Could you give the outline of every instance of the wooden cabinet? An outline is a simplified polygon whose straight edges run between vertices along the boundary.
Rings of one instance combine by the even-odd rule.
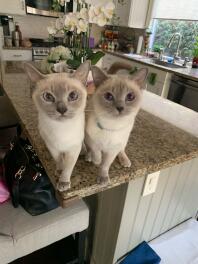
[[[20,15],[24,15],[26,14],[25,7],[25,0],[1,0],[0,3],[0,13],[5,14],[11,14]]]
[[[116,7],[115,13],[118,18],[119,16],[119,25],[122,26],[134,28],[147,28],[150,22],[153,4],[154,0],[114,0]]]
[[[109,69],[109,68],[113,63],[118,61],[120,62],[124,62],[130,64],[132,68],[134,68],[133,67],[138,69],[143,68],[148,68],[149,73],[148,74],[147,83],[147,87],[146,89],[151,92],[161,96],[162,94],[163,89],[167,73],[168,72],[152,67],[153,66],[148,66],[145,64],[123,58],[117,57],[119,56],[109,54],[107,53],[103,58],[102,64],[102,68],[105,70]],[[151,75],[155,75],[155,80],[152,85],[152,83],[150,79],[151,77]]]

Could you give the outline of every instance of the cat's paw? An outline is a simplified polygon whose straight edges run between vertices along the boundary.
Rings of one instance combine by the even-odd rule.
[[[102,185],[106,185],[110,183],[110,181],[109,177],[98,176],[97,179],[97,183]]]
[[[93,159],[92,162],[95,163],[93,164],[97,166],[101,164],[101,159]]]
[[[131,162],[127,156],[118,156],[119,161],[121,165],[122,166],[126,168],[132,167],[131,166]]]
[[[88,162],[92,162],[92,160],[91,153],[89,152],[87,152],[85,156],[85,161]]]
[[[62,192],[67,190],[70,189],[71,185],[71,183],[70,182],[66,182],[60,181],[58,182],[56,187],[58,191]]]

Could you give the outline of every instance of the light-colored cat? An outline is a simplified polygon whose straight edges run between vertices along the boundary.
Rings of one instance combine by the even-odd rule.
[[[96,90],[91,100],[91,105],[92,111],[89,111],[86,125],[85,138],[85,142],[88,152],[86,159],[98,165],[100,164],[100,168],[99,175],[97,179],[98,183],[105,184],[109,182],[109,169],[116,156],[118,156],[120,163],[125,167],[130,167],[131,163],[125,152],[125,148],[130,134],[134,124],[135,118],[140,108],[140,104],[142,96],[142,91],[147,74],[147,69],[142,69],[138,71],[130,77],[114,75],[108,75],[96,66],[92,66],[92,72],[93,78],[96,88]],[[122,68],[127,69],[126,65],[123,66],[118,63],[109,71],[112,73]]]
[[[65,73],[60,73],[47,75],[43,75],[30,64],[26,64],[25,68],[32,82],[36,83],[32,97],[38,111],[38,125],[40,134],[51,154],[55,160],[57,165],[57,170],[59,173],[59,180],[57,184],[57,189],[60,191],[64,191],[70,188],[70,178],[74,167],[80,153],[84,136],[85,116],[84,112],[86,104],[86,100],[87,94],[85,86],[90,68],[90,61],[87,61],[81,65],[71,77]]]

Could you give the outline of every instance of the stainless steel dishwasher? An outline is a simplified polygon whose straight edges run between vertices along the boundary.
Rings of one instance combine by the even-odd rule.
[[[198,79],[197,81],[191,80],[175,75],[174,75],[171,81],[168,96],[167,98],[172,101],[182,105],[191,109],[198,112]]]

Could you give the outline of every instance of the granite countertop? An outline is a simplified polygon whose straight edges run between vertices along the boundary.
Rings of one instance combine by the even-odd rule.
[[[198,156],[198,139],[191,135],[148,113],[141,110],[137,116],[134,128],[130,137],[126,151],[132,163],[131,168],[122,168],[116,159],[111,167],[110,171],[111,183],[107,186],[102,186],[96,183],[96,178],[98,170],[96,166],[86,163],[81,156],[76,165],[71,179],[72,183],[72,188],[66,192],[59,193],[57,194],[62,206],[66,206],[71,201],[117,186],[121,184],[145,175],[145,174],[154,172],[194,158]],[[45,146],[43,141],[40,136],[37,127],[37,115],[35,107],[30,96],[30,83],[27,77],[24,73],[14,74],[5,74],[3,78],[4,89],[17,112],[24,130],[36,151],[45,169],[53,184],[55,184],[55,163]]]
[[[160,65],[153,63],[153,61],[152,59],[145,56],[138,55],[134,54],[128,54],[121,52],[117,51],[117,52],[106,51],[104,52],[113,55],[130,60],[150,66],[157,68],[164,71],[176,74],[183,77],[197,81],[198,81],[198,69],[189,67],[185,68],[171,68]]]

